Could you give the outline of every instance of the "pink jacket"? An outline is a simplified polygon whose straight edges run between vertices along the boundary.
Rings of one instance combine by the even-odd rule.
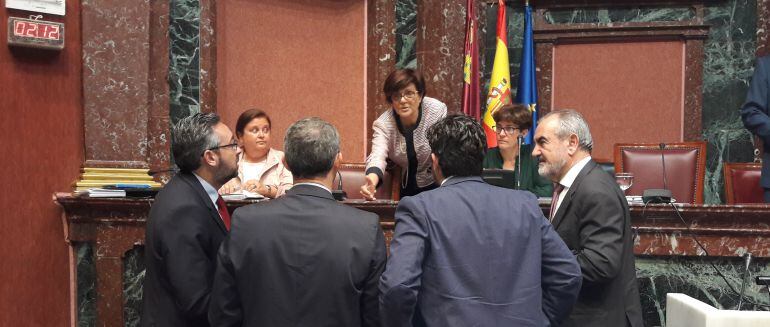
[[[281,151],[277,150],[271,148],[268,153],[263,173],[260,178],[260,182],[264,185],[269,185],[278,189],[277,197],[284,194],[286,190],[290,189],[293,185],[293,177],[290,171],[283,165],[282,160],[285,154]],[[243,171],[242,173],[243,166],[239,164],[238,173],[238,177],[243,184]],[[241,155],[241,160],[243,160]]]
[[[385,172],[388,158],[402,168],[402,175],[414,173],[408,171],[408,163],[406,145],[404,136],[399,131],[394,116],[396,115],[392,110],[388,110],[373,122],[372,150],[367,159],[366,168],[376,167]],[[433,183],[434,179],[430,171],[431,163],[430,155],[431,151],[426,135],[427,129],[447,115],[447,106],[440,101],[429,97],[424,97],[422,101],[422,115],[419,123],[414,132],[414,143],[418,164],[416,179],[418,187],[425,187]]]

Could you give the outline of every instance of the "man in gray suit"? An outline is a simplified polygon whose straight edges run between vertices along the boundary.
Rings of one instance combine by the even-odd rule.
[[[536,198],[532,193],[501,188],[487,184],[480,178],[486,146],[484,132],[478,122],[464,115],[450,115],[428,129],[428,138],[432,151],[432,170],[440,187],[400,201],[395,215],[396,225],[386,270],[380,280],[380,312],[384,326],[556,326],[569,314],[581,284],[580,270],[574,257],[543,215]]]
[[[284,143],[286,165],[294,177],[294,186],[283,196],[276,199],[239,208],[234,213],[231,231],[219,250],[209,313],[211,326],[379,326],[378,297],[377,283],[385,265],[386,253],[384,238],[377,215],[350,207],[335,201],[330,190],[341,161],[338,132],[332,125],[317,118],[299,120],[287,130]]]
[[[550,218],[555,229],[575,255],[583,273],[583,283],[578,300],[565,326],[593,326],[620,327],[625,326],[642,327],[641,307],[635,272],[632,235],[629,209],[624,195],[611,176],[600,168],[591,158],[592,138],[586,120],[575,110],[560,110],[549,113],[540,120],[534,136],[536,144],[531,155],[540,157],[539,173],[555,182]]]

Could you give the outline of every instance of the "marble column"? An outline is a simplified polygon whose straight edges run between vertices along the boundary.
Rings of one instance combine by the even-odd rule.
[[[150,7],[149,2],[140,0],[110,1],[83,0],[82,5],[82,29],[83,85],[85,144],[85,167],[135,168],[148,168],[147,149],[149,98],[149,30]]]
[[[372,134],[372,124],[377,117],[389,108],[382,94],[382,87],[387,76],[394,68],[396,60],[395,38],[396,20],[396,0],[370,0],[367,6],[367,56],[366,71],[367,75],[366,86],[367,93],[366,124],[366,135],[368,139]],[[371,152],[371,142],[366,142],[366,153]]]
[[[417,0],[417,36],[416,41],[417,65],[425,76],[428,96],[434,97],[447,104],[450,112],[461,112],[463,73],[463,56],[465,32],[465,10],[466,0]]]

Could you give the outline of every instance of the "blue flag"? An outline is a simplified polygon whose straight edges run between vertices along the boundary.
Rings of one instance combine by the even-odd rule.
[[[515,102],[527,106],[532,114],[532,126],[525,139],[525,144],[532,144],[538,118],[538,111],[536,107],[538,98],[537,93],[537,86],[535,70],[535,49],[533,39],[531,7],[527,4],[525,7],[525,18],[521,60],[519,76],[519,82]]]

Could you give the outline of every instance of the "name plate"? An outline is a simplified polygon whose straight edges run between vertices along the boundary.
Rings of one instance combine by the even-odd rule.
[[[14,46],[38,48],[60,50],[64,48],[64,38],[65,32],[63,23],[37,20],[28,19],[17,17],[9,17],[8,22],[8,44]]]

